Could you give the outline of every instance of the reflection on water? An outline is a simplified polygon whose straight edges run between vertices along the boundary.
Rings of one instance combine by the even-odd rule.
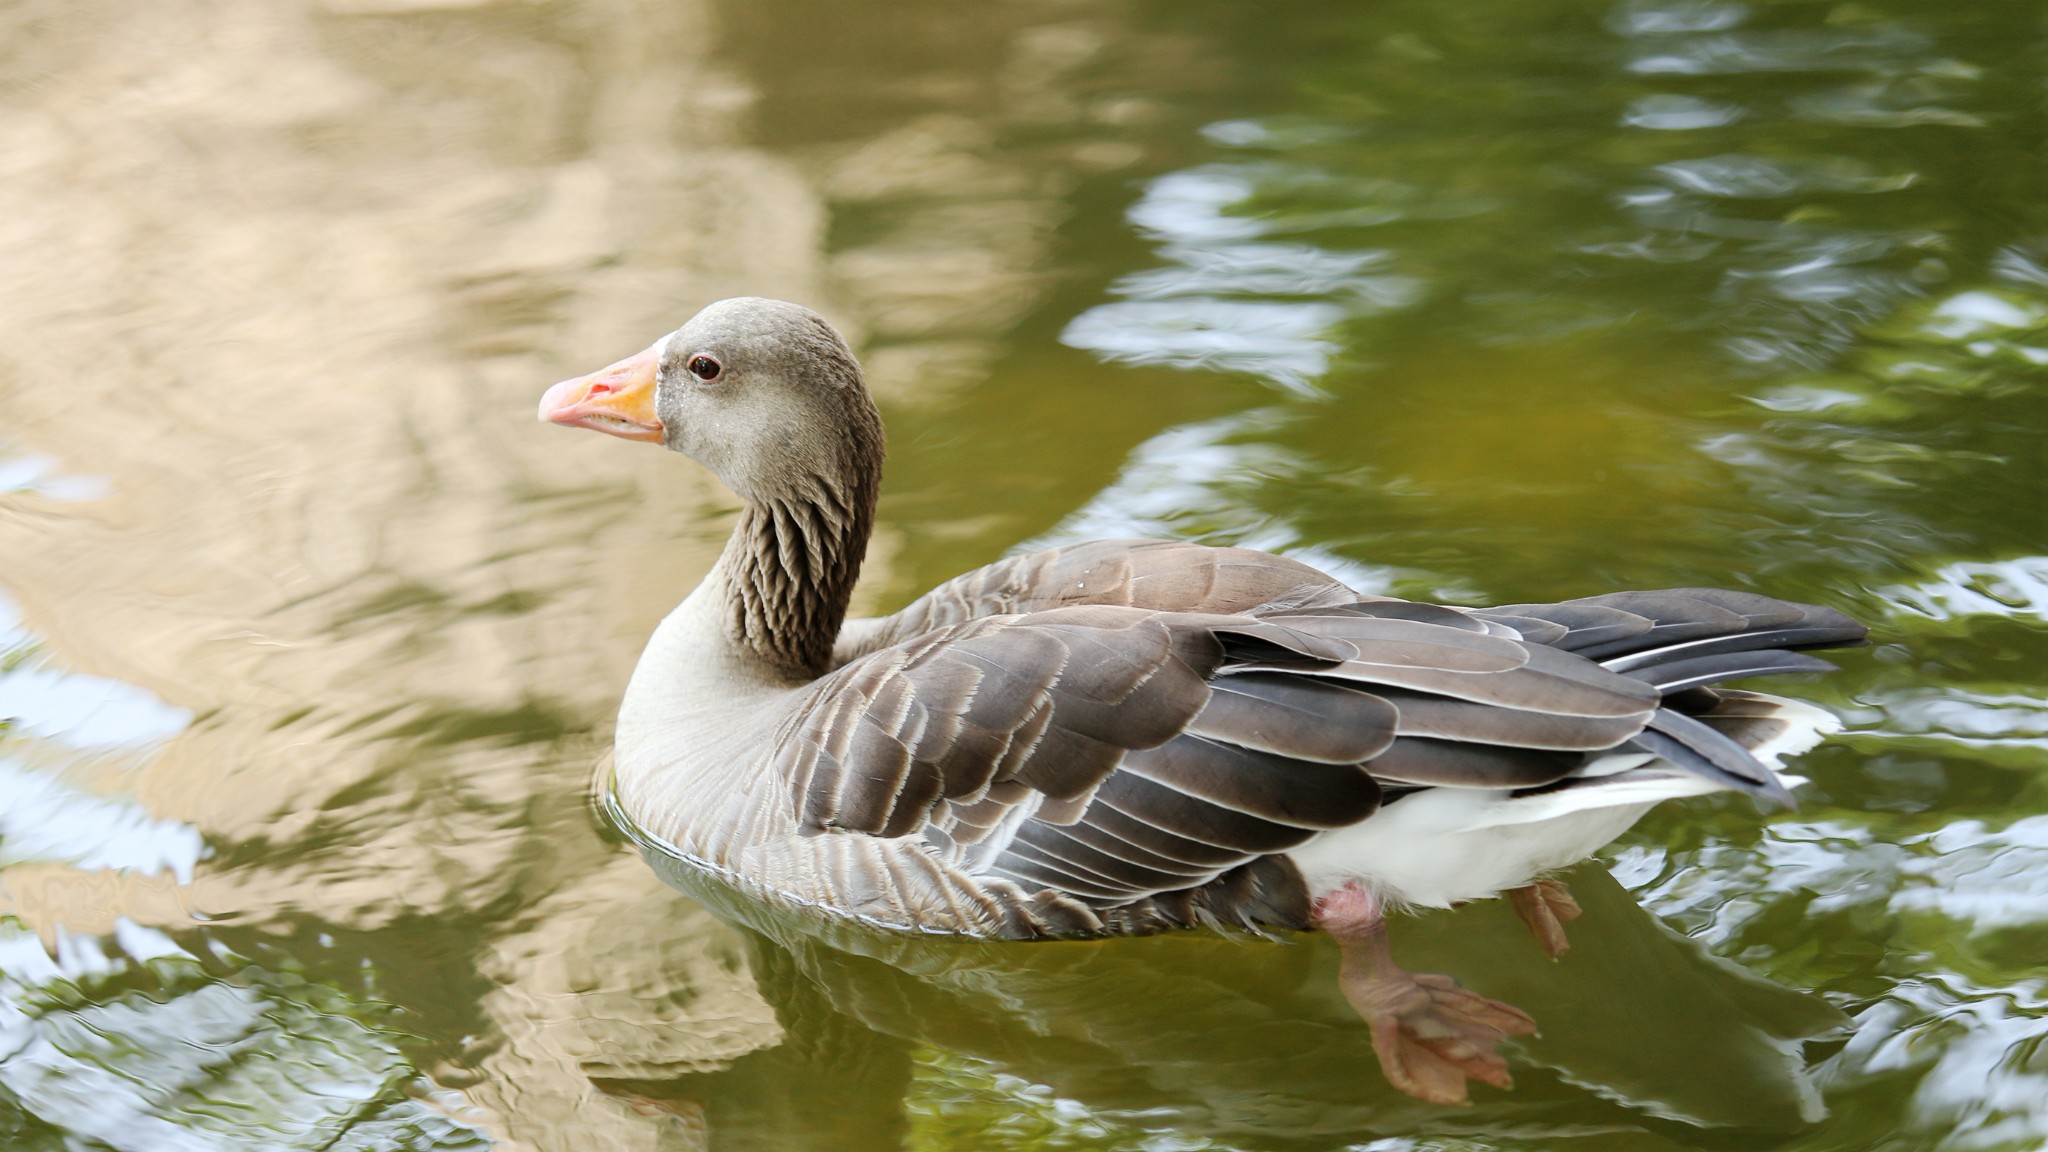
[[[192,719],[185,709],[168,706],[147,692],[119,680],[76,673],[49,666],[37,638],[22,625],[17,607],[0,595],[0,716],[5,716],[10,731],[76,748],[103,748],[158,745],[185,730]]]
[[[2048,227],[2037,175],[2041,25],[2021,6],[1737,2],[1162,4],[344,0],[214,4],[23,0],[0,12],[0,945],[0,1144],[11,1148],[980,1148],[2035,1147],[2048,1137],[2048,916],[2048,457]],[[1654,814],[1579,877],[1578,949],[1549,966],[1495,904],[1400,921],[1396,949],[1537,1012],[1545,1033],[1515,1050],[1516,1089],[1449,1116],[1387,1093],[1312,941],[1174,939],[1014,948],[824,937],[664,883],[591,814],[587,786],[639,641],[715,556],[733,501],[679,461],[546,435],[529,421],[536,387],[641,345],[704,301],[746,291],[818,303],[859,341],[893,431],[888,491],[862,603],[872,611],[1033,540],[1159,533],[1286,550],[1373,590],[1483,602],[1711,582],[1837,604],[1878,623],[1879,645],[1809,692],[1850,720],[1848,736],[1808,758],[1804,809],[1770,819],[1711,798]]]
[[[4,1128],[23,1146],[75,1147],[81,1138],[103,1147],[198,1152],[257,1146],[280,1149],[470,1149],[488,1146],[480,1131],[447,1112],[461,1101],[427,1084],[407,1065],[384,1021],[386,1006],[355,1002],[331,987],[243,966],[234,981],[222,979],[163,934],[123,920],[109,939],[62,936],[54,955],[19,930],[0,934],[0,1068],[16,1114]]]
[[[789,1029],[781,1044],[715,1072],[613,1086],[655,1100],[703,1102],[718,1147],[772,1147],[788,1137],[790,1076],[834,1105],[839,1125],[821,1147],[893,1148],[907,1124],[917,1145],[932,1147],[1209,1147],[1212,1135],[1261,1147],[1325,1147],[1448,1130],[1508,1139],[1640,1132],[1644,1116],[1693,1126],[1785,1134],[1818,1119],[1824,1108],[1805,1067],[1802,1043],[1841,1037],[1849,1021],[1820,1000],[1784,989],[1714,959],[1646,914],[1597,867],[1574,876],[1591,930],[1575,936],[1570,965],[1552,965],[1528,942],[1526,930],[1503,906],[1409,919],[1399,945],[1404,963],[1456,965],[1473,986],[1524,1003],[1544,1024],[1543,1034],[1522,1044],[1515,1094],[1483,1101],[1451,1118],[1392,1090],[1379,1075],[1365,1026],[1336,992],[1337,949],[1321,936],[1268,940],[1189,936],[1024,946],[894,936],[777,914],[718,888],[686,866],[650,852],[650,862],[673,883],[744,925],[757,984]]]
[[[1212,166],[1166,175],[1152,182],[1127,218],[1143,233],[1161,242],[1159,255],[1172,264],[1127,277],[1111,286],[1110,293],[1130,299],[1096,306],[1068,323],[1062,341],[1114,361],[1251,373],[1300,391],[1326,372],[1339,347],[1335,326],[1346,317],[1396,309],[1413,299],[1414,280],[1384,273],[1391,259],[1386,251],[1330,251],[1310,245],[1262,242],[1266,238],[1312,229],[1383,223],[1400,218],[1400,213],[1366,204],[1307,221],[1250,217],[1229,212],[1274,183],[1286,183],[1294,173],[1255,166]],[[1369,200],[1379,189],[1359,187],[1338,194],[1346,204]]]

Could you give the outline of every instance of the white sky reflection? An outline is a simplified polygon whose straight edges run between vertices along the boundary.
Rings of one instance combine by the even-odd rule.
[[[1949,564],[1939,568],[1931,579],[1916,584],[1883,589],[1879,593],[1904,612],[1942,621],[1974,616],[2023,617],[2048,621],[2048,556],[2031,556],[2001,561],[1968,561]]]
[[[1284,223],[1231,211],[1255,195],[1261,178],[1286,176],[1269,165],[1213,165],[1160,177],[1128,214],[1134,226],[1162,243],[1159,253],[1169,264],[1126,277],[1110,289],[1124,299],[1101,304],[1072,319],[1062,334],[1062,342],[1116,362],[1247,373],[1294,391],[1311,391],[1342,346],[1334,332],[1345,319],[1405,307],[1421,297],[1419,280],[1389,272],[1390,254],[1375,250],[1336,252],[1306,244],[1261,242],[1269,234],[1300,229],[1301,220]],[[1389,219],[1399,218],[1399,209],[1374,209]]]
[[[0,1085],[10,1105],[41,1122],[118,1152],[226,1152],[258,1146],[283,1152],[391,1147],[487,1148],[485,1135],[447,1114],[462,1103],[419,1077],[388,1034],[335,1010],[342,1005],[332,991],[304,996],[305,981],[278,981],[258,971],[248,983],[219,981],[205,974],[191,955],[161,933],[121,919],[110,938],[60,933],[54,955],[31,933],[0,924]],[[129,986],[127,974],[143,964],[154,973],[146,990]]]
[[[86,869],[107,868],[151,873],[170,872],[181,883],[190,883],[195,865],[206,853],[200,831],[185,823],[156,819],[139,804],[93,796],[66,785],[51,775],[0,757],[0,866],[31,860],[64,861]]]

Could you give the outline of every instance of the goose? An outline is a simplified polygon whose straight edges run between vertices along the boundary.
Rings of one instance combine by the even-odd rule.
[[[1274,934],[1323,930],[1341,947],[1340,992],[1365,1021],[1388,1082],[1421,1101],[1466,1103],[1469,1081],[1512,1086],[1502,1042],[1536,1030],[1528,1015],[1438,975],[1403,971],[1388,950],[1385,910],[1506,896],[1554,960],[1579,909],[1554,873],[1594,854],[1660,801],[1728,790],[1789,806],[1782,761],[1840,726],[1816,706],[1716,685],[1731,678],[1832,669],[1802,650],[1863,645],[1866,629],[1838,611],[1737,591],[1686,587],[1476,609],[1363,594],[1307,564],[1251,550],[1164,540],[1098,540],[1012,556],[947,581],[889,617],[846,618],[873,524],[885,450],[882,424],[850,346],[821,315],[791,302],[738,297],[713,303],[639,354],[545,390],[540,419],[670,448],[711,470],[744,504],[727,544],[699,585],[655,629],[622,696],[614,738],[611,794],[638,837],[760,900],[891,931],[1019,939],[1133,935],[1200,926]]]

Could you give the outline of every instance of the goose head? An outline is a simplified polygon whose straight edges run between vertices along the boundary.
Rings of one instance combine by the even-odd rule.
[[[706,466],[747,503],[758,506],[831,497],[849,487],[866,488],[880,472],[882,429],[853,353],[832,325],[810,309],[778,300],[743,296],[713,303],[641,352],[593,373],[555,384],[542,396],[538,415],[542,421],[594,430],[632,441],[659,443]]]

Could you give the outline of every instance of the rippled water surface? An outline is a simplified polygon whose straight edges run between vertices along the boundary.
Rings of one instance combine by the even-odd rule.
[[[7,1150],[416,1149],[2038,1149],[2048,1144],[2048,322],[2048,31],[2039,4],[1498,0],[840,3],[818,0],[21,0],[0,10],[0,1137]],[[635,350],[709,300],[742,292],[815,303],[861,348],[893,434],[882,521],[857,609],[889,610],[945,576],[1034,543],[1115,533],[1246,543],[1311,559],[1366,589],[1480,604],[1694,583],[1757,589],[1845,608],[1878,632],[1835,676],[1784,687],[1840,712],[1849,732],[1810,757],[1796,814],[1711,799],[1662,808],[1576,874],[1575,951],[1549,965],[1500,902],[1397,920],[1396,954],[1528,1009],[1545,1031],[1512,1049],[1517,1088],[1439,1110],[1392,1093],[1335,986],[1328,944],[1181,938],[999,947],[820,936],[648,867],[597,815],[589,787],[640,640],[716,555],[735,501],[683,460],[532,423],[539,389]]]

